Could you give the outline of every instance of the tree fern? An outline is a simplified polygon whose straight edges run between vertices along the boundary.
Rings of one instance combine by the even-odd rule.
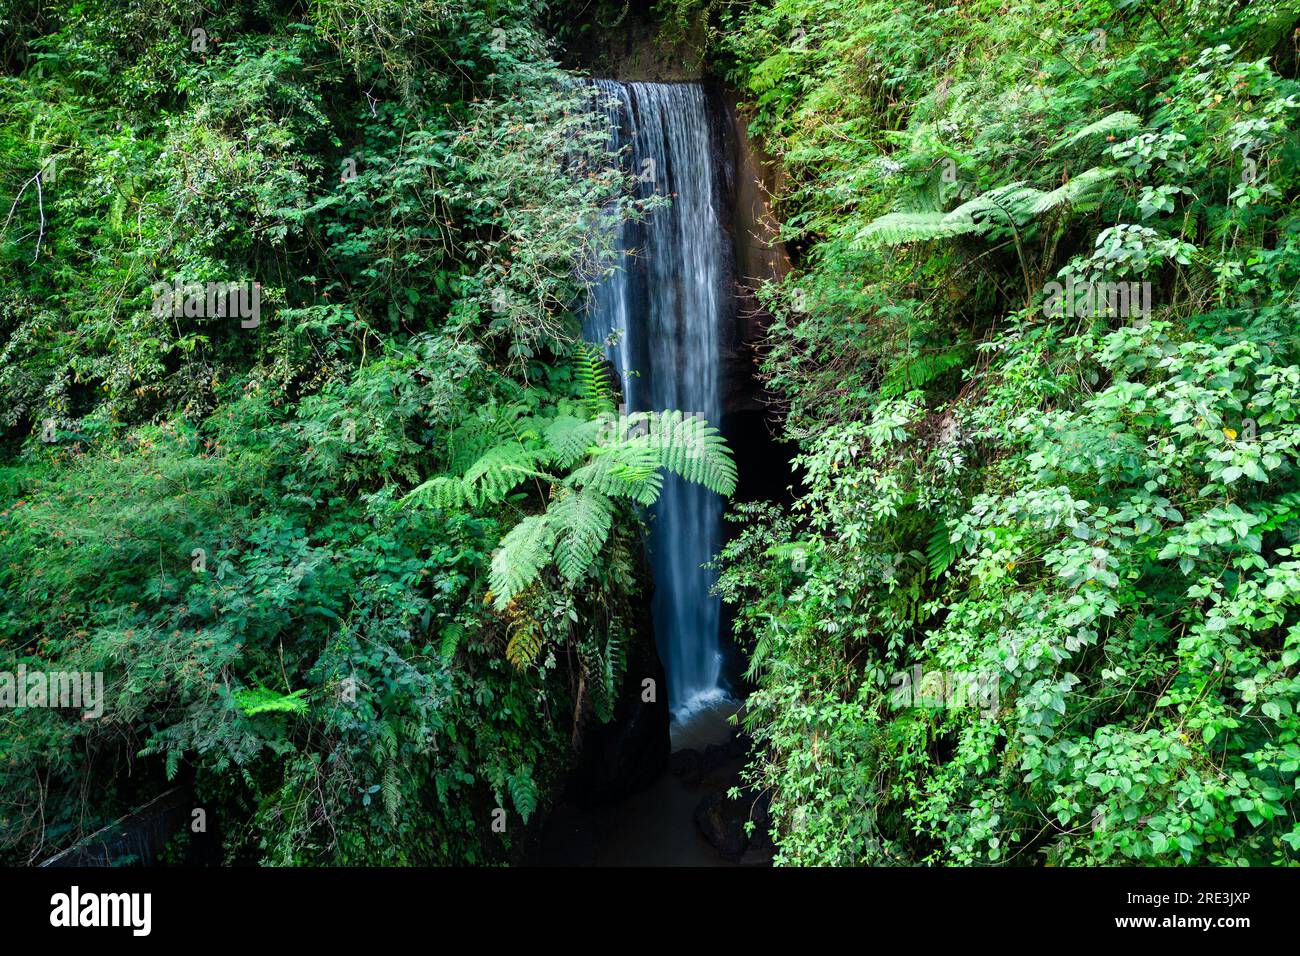
[[[1093,167],[1073,178],[1058,188],[1045,193],[1041,193],[1032,198],[1030,209],[1031,215],[1040,215],[1049,210],[1066,203],[1078,208],[1086,208],[1095,204],[1099,199],[1108,181],[1117,174],[1117,169]]]
[[[491,562],[490,579],[495,608],[502,611],[516,594],[534,581],[541,570],[550,561],[555,541],[555,534],[545,514],[525,517],[504,537]]]
[[[716,428],[708,425],[702,418],[685,415],[680,411],[667,410],[650,417],[646,440],[657,453],[660,465],[688,480],[702,485],[715,493],[730,496],[735,490],[737,477],[735,465],[724,440]]]
[[[888,246],[902,245],[910,242],[949,238],[978,231],[980,227],[968,216],[937,212],[893,212],[880,217],[870,223],[858,233],[857,239],[872,244]]]
[[[658,470],[661,463],[659,451],[642,438],[597,449],[589,462],[571,473],[565,482],[573,487],[588,488],[608,496],[626,498],[648,506],[656,501],[662,487],[662,477]]]
[[[441,475],[428,480],[415,487],[402,500],[408,503],[446,509],[472,504],[472,499],[462,477]]]
[[[599,419],[585,420],[566,415],[557,417],[544,428],[543,434],[550,451],[550,461],[562,468],[568,468],[584,457],[595,442],[603,424]]]
[[[403,500],[409,503],[445,509],[467,506],[478,506],[503,501],[507,494],[521,482],[531,477],[550,480],[549,476],[534,466],[546,456],[541,450],[527,448],[511,439],[503,444],[486,449],[472,465],[463,477],[448,475],[437,476],[418,485],[405,495]]]
[[[1044,213],[1065,203],[1081,205],[1094,201],[1104,185],[1117,171],[1111,169],[1093,167],[1057,189],[1046,192],[1030,187],[1019,181],[995,188],[945,213],[889,213],[872,221],[858,233],[857,239],[869,244],[893,246],[919,241],[951,238],[959,235],[987,233],[1002,225],[1019,226]]]
[[[523,405],[488,405],[454,429],[448,438],[448,471],[461,474],[490,448],[514,437],[516,433],[515,424],[527,411]]]
[[[596,561],[611,532],[617,498],[647,506],[659,499],[665,469],[722,495],[733,494],[737,480],[735,464],[719,432],[702,419],[675,411],[615,416],[600,354],[585,344],[578,349],[579,374],[587,407],[600,409],[588,421],[568,414],[524,418],[519,407],[487,410],[475,418],[475,426],[500,439],[493,445],[458,429],[453,439],[453,461],[464,461],[470,448],[477,453],[462,475],[441,475],[423,482],[406,495],[403,501],[447,509],[499,504],[520,484],[530,478],[549,484],[552,501],[544,513],[525,517],[506,534],[491,561],[490,582],[493,605],[502,611],[553,562],[567,585],[576,585]],[[507,651],[512,660],[531,661],[534,637],[516,630]],[[572,470],[560,479],[542,471],[543,464]]]
[[[548,508],[546,519],[556,533],[555,558],[558,569],[570,584],[576,583],[592,564],[608,536],[611,526],[614,506],[608,497],[590,488],[566,494]]]
[[[539,450],[527,448],[515,441],[510,441],[487,450],[466,472],[463,479],[466,491],[466,499],[480,505],[503,500],[508,493],[523,480],[530,477],[548,478],[534,466],[544,456]]]

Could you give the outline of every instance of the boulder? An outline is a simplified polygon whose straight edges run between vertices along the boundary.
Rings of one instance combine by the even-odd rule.
[[[751,814],[757,803],[755,796],[746,790],[736,799],[729,798],[725,791],[716,791],[705,796],[696,807],[694,818],[697,827],[708,842],[726,859],[738,863],[752,841],[745,828],[746,822],[753,818],[759,827],[765,827],[766,812],[764,807],[764,822]]]
[[[697,750],[686,748],[672,753],[669,758],[668,765],[669,772],[675,776],[682,777],[698,776],[703,770],[703,755]]]

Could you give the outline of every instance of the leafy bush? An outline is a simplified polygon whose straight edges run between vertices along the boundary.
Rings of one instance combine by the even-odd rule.
[[[752,122],[789,177],[777,200],[799,268],[768,297],[777,313],[764,370],[786,404],[802,487],[792,508],[741,507],[720,583],[752,648],[748,724],[763,747],[749,773],[771,793],[780,863],[1290,864],[1300,852],[1297,546],[1300,233],[1295,213],[1300,88],[1286,43],[1298,15],[1294,5],[1252,2],[1224,17],[1200,4],[1161,12],[1112,2],[930,5],[782,0],[721,10],[716,55],[750,96]],[[1080,309],[1051,309],[1052,285],[1144,284],[1150,301],[1097,297]]]
[[[230,860],[288,864],[483,862],[507,860],[571,757],[571,737],[587,716],[609,717],[641,588],[638,513],[615,499],[646,500],[660,464],[730,488],[735,471],[714,437],[655,444],[649,472],[636,471],[642,439],[595,450],[591,356],[573,354],[585,285],[608,265],[598,217],[641,215],[582,85],[552,62],[531,2],[451,6],[415,0],[199,4],[101,0],[6,13],[22,45],[7,45],[0,119],[0,181],[14,206],[0,236],[0,349],[3,353],[0,668],[102,670],[109,699],[99,721],[49,709],[5,710],[0,719],[0,852],[11,861],[45,857],[179,779],[211,808]],[[261,312],[251,323],[154,307],[152,284],[173,282],[259,282]],[[543,520],[554,532],[558,575],[521,567],[520,529]],[[453,472],[462,491],[423,508],[408,501]],[[545,466],[578,469],[548,489],[518,480]],[[496,808],[508,810],[506,834],[491,831]]]

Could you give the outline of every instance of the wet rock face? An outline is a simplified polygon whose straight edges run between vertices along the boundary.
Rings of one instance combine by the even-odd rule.
[[[728,764],[744,756],[744,748],[734,740],[724,744],[709,744],[703,752],[693,749],[684,749],[673,752],[668,760],[668,770],[675,776],[681,777],[687,786],[698,786],[704,778]]]
[[[683,34],[666,32],[660,17],[655,14],[655,0],[629,0],[621,12],[613,15],[614,20],[602,22],[599,15],[594,18],[589,29],[569,42],[560,61],[567,67],[582,69],[595,76],[612,77],[625,81],[666,82],[698,81],[705,78],[706,66],[702,55],[708,43],[701,27],[693,26]]]
[[[716,159],[723,196],[718,214],[729,247],[731,312],[723,340],[724,412],[729,418],[751,412],[766,413],[769,407],[757,374],[759,356],[756,346],[763,338],[772,320],[756,293],[767,283],[779,283],[791,269],[791,261],[779,237],[779,224],[773,212],[771,200],[778,188],[779,167],[767,158],[749,136],[747,123],[732,92],[710,83],[710,103],[715,122]]]

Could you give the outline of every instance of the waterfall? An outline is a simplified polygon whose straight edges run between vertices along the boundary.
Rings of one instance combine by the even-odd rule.
[[[598,79],[595,83],[615,146],[628,149],[623,161],[638,180],[637,190],[644,197],[656,192],[671,198],[671,204],[654,211],[647,222],[622,224],[620,267],[592,291],[583,332],[593,342],[611,341],[608,354],[621,376],[628,411],[677,409],[721,424],[720,333],[724,317],[726,268],[718,210],[719,187],[711,147],[710,119],[702,86],[691,83],[626,83]],[[648,551],[655,587],[652,610],[657,644],[667,672],[670,710],[680,719],[701,705],[721,697],[720,601],[708,593],[717,576],[700,566],[714,557],[720,544],[721,498],[708,490],[669,474],[651,515]]]

